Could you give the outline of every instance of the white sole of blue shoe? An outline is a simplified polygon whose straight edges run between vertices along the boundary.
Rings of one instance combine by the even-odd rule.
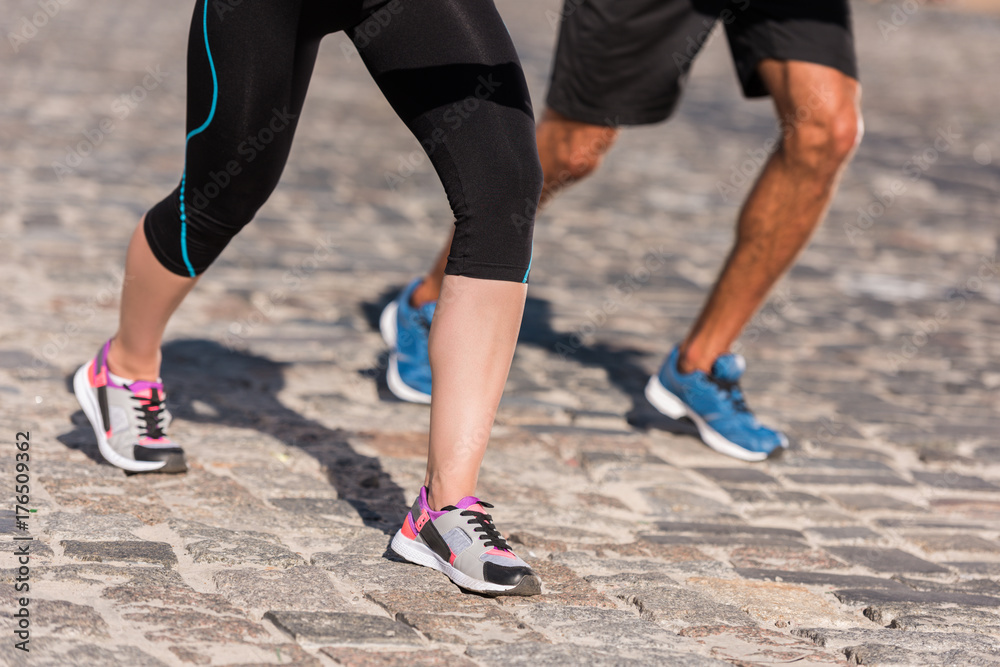
[[[380,332],[384,341],[391,349],[395,349],[397,341],[396,330],[396,321],[398,310],[398,302],[394,299],[382,311],[379,322]]]
[[[645,395],[647,399],[657,410],[673,419],[688,417],[694,422],[704,443],[717,452],[737,459],[749,462],[759,462],[768,458],[768,453],[750,451],[727,439],[710,426],[696,413],[685,404],[681,399],[671,392],[660,382],[655,374],[650,379],[645,388]]]
[[[392,350],[390,353],[386,376],[388,388],[399,399],[412,403],[427,404],[431,404],[431,395],[419,391],[404,383],[399,372],[398,365],[398,357],[396,351]]]
[[[385,342],[390,347],[390,352],[386,376],[388,388],[399,399],[408,402],[422,404],[430,404],[431,396],[412,388],[403,382],[398,367],[398,358],[396,349],[397,339],[397,331],[396,324],[399,305],[397,301],[393,300],[383,310],[380,316],[379,323],[380,332]]]

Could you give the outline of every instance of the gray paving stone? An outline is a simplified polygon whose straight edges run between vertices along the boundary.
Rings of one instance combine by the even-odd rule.
[[[1000,543],[989,540],[973,535],[938,534],[924,534],[909,534],[905,537],[910,541],[918,545],[927,552],[962,551],[969,552],[1000,553]]]
[[[766,535],[742,534],[738,533],[718,535],[705,534],[695,535],[669,534],[652,534],[644,533],[637,536],[642,540],[653,544],[668,545],[709,545],[720,546],[743,545],[773,547],[785,547],[795,549],[808,549],[808,545],[804,542],[784,537],[777,537]]]
[[[46,514],[40,518],[45,533],[56,537],[80,540],[100,539],[106,541],[139,541],[134,532],[145,525],[137,518],[124,514],[115,514],[95,515],[87,513],[54,512]]]
[[[61,639],[78,637],[88,639],[106,640],[111,638],[109,627],[99,612],[90,606],[78,604],[63,600],[34,599],[31,611],[34,621],[33,630],[36,635],[47,635],[57,637]]]
[[[807,507],[827,504],[826,500],[810,494],[800,492],[786,491],[777,491],[774,495],[776,500],[784,505],[795,505]]]
[[[990,656],[961,650],[956,650],[934,653],[907,650],[896,647],[880,645],[864,645],[845,648],[844,653],[848,660],[849,664],[897,665],[968,665],[972,667],[987,666],[995,666],[1000,664],[1000,660]]]
[[[881,572],[947,573],[947,569],[898,549],[871,547],[840,546],[842,547],[827,547],[826,551],[849,562]]]
[[[284,546],[261,540],[243,537],[236,537],[224,541],[206,540],[188,544],[185,548],[196,563],[222,563],[232,565],[255,565],[287,567],[303,564],[302,557],[294,553]]]
[[[138,541],[110,541],[90,542],[74,540],[64,540],[60,542],[65,556],[79,560],[103,562],[138,562],[159,563],[167,567],[171,567],[177,563],[177,558],[169,544],[162,542]]]
[[[766,537],[771,536],[798,539],[805,539],[804,535],[796,530],[779,528],[733,524],[723,524],[703,522],[665,522],[661,521],[655,523],[656,529],[669,533],[691,533],[720,536],[743,535],[750,535],[758,537]]]
[[[879,534],[864,526],[828,526],[826,527],[812,527],[805,529],[808,533],[817,535],[821,539],[828,541],[872,540],[882,538]]]
[[[428,569],[399,561],[367,558],[360,558],[355,554],[336,554],[321,552],[313,555],[311,559],[311,565],[322,568],[338,579],[353,582],[364,590],[375,589],[400,589],[420,591],[454,591],[455,587],[447,579]]]
[[[905,585],[895,580],[861,575],[844,575],[821,572],[760,569],[756,568],[736,568],[736,572],[744,578],[770,580],[811,585],[863,588],[906,589]]]
[[[735,627],[742,626],[756,626],[756,622],[745,612],[733,605],[719,603],[696,591],[670,583],[665,580],[651,581],[637,578],[640,585],[633,585],[611,590],[615,596],[636,608],[642,618],[676,628],[691,626],[707,626],[722,625]]]
[[[783,460],[774,465],[778,468],[821,468],[843,470],[859,470],[893,472],[892,468],[882,461],[862,458],[853,459],[849,458],[825,458],[803,457],[796,457]]]
[[[135,646],[108,643],[94,644],[71,640],[68,641],[54,637],[40,637],[31,639],[29,654],[11,650],[5,656],[9,663],[21,667],[91,667],[95,665],[128,665],[138,667],[167,667],[168,663],[164,662]]]
[[[734,487],[730,486],[723,486],[723,488],[730,496],[734,502],[755,503],[762,503],[767,502],[773,499],[772,494],[760,489]]]
[[[917,512],[925,511],[918,506],[900,499],[882,494],[835,494],[831,495],[834,500],[845,508],[857,511],[890,510],[894,511]]]
[[[895,475],[887,474],[785,474],[788,479],[799,484],[812,485],[871,485],[897,487],[911,486],[913,484]]]
[[[942,473],[915,470],[911,472],[915,480],[932,487],[950,489],[996,491],[1000,491],[1000,486],[978,477],[948,472]]]
[[[308,611],[275,611],[265,614],[265,619],[272,621],[277,627],[297,640],[312,643],[351,645],[384,644],[389,645],[421,645],[422,641],[417,633],[410,627],[382,616],[353,613]]]
[[[254,609],[268,611],[325,611],[342,607],[345,603],[343,596],[338,593],[332,581],[323,569],[301,565],[282,570],[226,569],[217,572],[211,577],[219,593],[233,604],[243,609]]]
[[[964,573],[1000,577],[1000,562],[964,561],[959,561],[955,562],[947,562],[943,564]]]
[[[987,530],[986,526],[978,524],[970,524],[929,519],[924,519],[911,517],[901,519],[897,518],[877,519],[873,522],[881,527],[900,528],[910,528],[943,529],[955,531],[980,531]]]
[[[989,579],[962,579],[958,581],[940,581],[914,578],[901,575],[894,575],[893,578],[911,588],[924,591],[964,592],[1000,596],[1000,582]]]
[[[908,602],[930,604],[956,604],[980,607],[1000,607],[1000,597],[960,593],[941,592],[907,591],[902,589],[880,590],[856,589],[835,590],[834,595],[842,602],[846,604],[873,604],[889,602]]]
[[[525,609],[520,616],[529,625],[556,643],[570,642],[597,647],[614,647],[619,645],[621,637],[628,636],[632,647],[640,648],[653,646],[670,649],[686,643],[670,632],[630,612],[592,607],[575,607],[540,603]]]
[[[792,634],[806,638],[821,646],[839,649],[855,664],[882,664],[878,660],[890,660],[889,664],[992,664],[980,662],[991,655],[995,655],[1000,642],[993,638],[961,633],[946,633],[936,632],[910,633],[889,629],[797,629]],[[958,662],[946,662],[942,654],[961,659],[974,659],[972,663]],[[922,663],[922,659],[930,659],[936,662]],[[869,658],[865,658],[865,651],[872,651]],[[854,657],[871,662],[858,662]]]
[[[538,665],[547,665],[573,667],[583,664],[599,667],[622,667],[640,664],[668,664],[680,667],[721,667],[727,663],[707,657],[672,651],[643,652],[624,645],[613,651],[600,650],[574,644],[549,644],[533,642],[522,642],[491,646],[470,646],[465,654],[485,664],[502,664],[527,667]]]
[[[478,667],[476,663],[447,649],[435,649],[423,648],[415,650],[389,649],[346,647],[322,647],[319,652],[331,659],[338,665],[362,665],[366,667]]]
[[[724,468],[695,468],[696,471],[714,481],[719,483],[732,484],[776,484],[777,480],[771,476],[757,469],[745,467],[726,467]]]
[[[171,527],[186,540],[185,549],[196,563],[222,563],[232,565],[258,565],[282,567],[290,567],[303,564],[303,558],[295,553],[279,542],[278,538],[272,534],[253,531],[235,531],[206,525],[195,522],[171,521]]]
[[[280,509],[297,514],[305,514],[336,517],[341,519],[358,520],[358,512],[353,505],[344,500],[327,498],[270,498],[269,502]]]

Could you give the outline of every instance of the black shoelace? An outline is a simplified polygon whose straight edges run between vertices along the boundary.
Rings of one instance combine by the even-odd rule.
[[[734,407],[738,412],[750,413],[751,411],[745,400],[744,396],[738,381],[730,381],[722,380],[713,376],[709,375],[708,379],[714,384],[729,395],[733,401]]]
[[[474,532],[480,533],[479,538],[484,541],[484,545],[488,547],[494,547],[500,550],[510,551],[510,549],[507,543],[493,523],[491,515],[473,510],[468,509],[460,513],[460,516],[466,517],[472,517],[474,523],[479,524],[474,528]],[[494,508],[491,504],[484,502],[479,502],[481,506],[487,508]]]
[[[158,390],[154,388],[151,391],[151,397],[148,399],[133,395],[133,398],[140,403],[135,409],[140,415],[142,422],[139,433],[140,437],[147,437],[151,439],[158,439],[164,436],[163,429],[161,423],[164,407],[164,401]]]

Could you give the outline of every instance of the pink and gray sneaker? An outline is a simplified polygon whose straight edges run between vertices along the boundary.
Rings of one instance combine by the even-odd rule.
[[[183,450],[169,439],[165,433],[172,417],[164,405],[165,393],[161,382],[133,381],[116,377],[108,369],[107,356],[110,345],[109,340],[98,352],[95,358],[83,365],[74,375],[74,392],[96,435],[101,454],[109,463],[130,472],[147,472],[180,473],[187,469]]]
[[[486,509],[494,507],[471,496],[465,497],[455,506],[448,506],[439,511],[432,511],[428,505],[426,487],[422,487],[420,494],[391,543],[392,550],[410,562],[429,567],[442,572],[461,588],[488,596],[515,595],[520,597],[541,594],[541,581],[528,565],[515,555],[495,526]]]

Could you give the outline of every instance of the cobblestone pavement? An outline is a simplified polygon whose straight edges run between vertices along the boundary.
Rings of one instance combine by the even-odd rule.
[[[30,430],[31,653],[13,650],[15,559],[2,557],[3,663],[19,665],[355,664],[359,665],[588,664],[997,664],[1000,647],[1000,282],[996,267],[1000,141],[999,18],[937,10],[921,3],[855,5],[868,131],[824,227],[741,341],[751,365],[745,388],[756,411],[792,435],[793,449],[781,460],[748,466],[715,454],[693,437],[691,426],[655,416],[640,394],[645,378],[689,325],[731,241],[732,220],[775,130],[768,102],[740,100],[724,39],[715,39],[696,66],[689,95],[673,123],[627,131],[599,175],[555,203],[540,221],[526,323],[481,479],[481,496],[498,505],[497,521],[546,582],[544,596],[496,601],[462,594],[439,574],[399,562],[383,552],[422,478],[428,409],[392,401],[384,388],[385,351],[374,323],[382,303],[432,258],[448,222],[446,201],[428,164],[384,102],[343,35],[327,38],[284,182],[253,224],[237,239],[180,311],[168,332],[164,371],[176,420],[173,434],[191,453],[186,476],[128,476],[100,462],[93,436],[67,387],[67,376],[115,329],[119,270],[129,231],[145,209],[173,187],[181,165],[187,13],[147,0],[126,3],[54,1],[55,15],[28,30],[41,2],[12,0],[3,6],[4,64],[0,72],[0,232],[4,251],[0,329],[0,464],[10,509],[0,510],[5,552],[14,551],[14,433]],[[556,1],[504,0],[500,5],[521,51],[538,108],[543,98]]]

